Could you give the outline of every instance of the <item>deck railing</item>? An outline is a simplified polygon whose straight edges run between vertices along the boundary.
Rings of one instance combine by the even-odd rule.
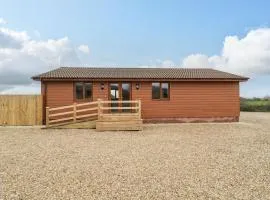
[[[50,127],[73,123],[80,122],[88,120],[95,120],[100,119],[104,115],[112,114],[111,115],[122,113],[126,113],[127,112],[138,116],[138,118],[141,118],[141,100],[119,101],[115,101],[113,100],[109,101],[105,101],[98,99],[97,101],[85,103],[75,103],[71,105],[67,106],[56,107],[54,108],[46,107],[46,127]]]

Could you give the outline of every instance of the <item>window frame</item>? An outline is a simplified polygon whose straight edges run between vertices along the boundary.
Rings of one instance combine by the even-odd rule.
[[[93,101],[93,82],[85,81],[86,82],[80,81],[76,82],[74,82],[74,93],[73,91],[74,96],[74,100],[79,102],[86,101]],[[83,96],[82,94],[83,98],[81,99],[77,99],[76,86],[77,83],[81,83],[83,87]],[[91,97],[87,98],[85,98],[86,93],[85,88],[86,90],[86,84],[91,84],[91,90],[92,94]]]
[[[151,99],[155,101],[159,101],[163,100],[161,101],[166,101],[170,100],[170,93],[171,83],[166,81],[158,81],[154,82],[151,82],[151,88],[152,90]],[[160,92],[159,97],[160,98],[154,99],[153,96],[153,83],[159,83],[159,91],[160,89],[159,94]],[[162,95],[162,83],[167,83],[168,85],[168,96],[167,98],[163,98]]]

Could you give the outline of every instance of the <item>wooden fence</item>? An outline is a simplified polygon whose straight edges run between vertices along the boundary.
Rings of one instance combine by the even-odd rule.
[[[41,125],[42,123],[42,96],[40,95],[0,95],[0,125],[8,125],[12,126],[25,125]]]

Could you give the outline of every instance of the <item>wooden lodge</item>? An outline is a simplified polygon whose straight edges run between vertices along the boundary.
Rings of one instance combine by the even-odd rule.
[[[96,127],[100,130],[140,130],[142,122],[146,123],[169,122],[235,122],[239,121],[240,109],[239,83],[248,80],[248,78],[212,69],[162,68],[85,68],[62,67],[31,78],[41,81],[41,93],[43,97],[43,121],[48,127],[57,124],[77,123],[85,121],[96,120]]]

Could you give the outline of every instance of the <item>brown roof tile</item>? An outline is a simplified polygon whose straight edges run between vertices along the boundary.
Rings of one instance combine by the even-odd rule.
[[[206,68],[144,68],[98,68],[76,67],[62,67],[33,77],[31,77],[35,80],[48,79],[109,79],[224,79],[237,80],[244,81],[249,78],[241,76],[212,69]]]

